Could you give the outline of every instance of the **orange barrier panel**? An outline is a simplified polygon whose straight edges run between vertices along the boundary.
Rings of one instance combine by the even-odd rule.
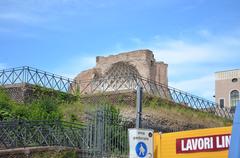
[[[214,128],[198,130],[195,130],[179,132],[163,134],[155,133],[154,136],[154,158],[227,158],[228,156],[228,149],[230,142],[230,136],[232,127],[222,127],[220,128]]]

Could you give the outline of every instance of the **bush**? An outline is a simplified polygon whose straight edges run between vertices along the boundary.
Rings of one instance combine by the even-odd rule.
[[[49,97],[45,97],[34,102],[27,104],[23,104],[17,103],[10,99],[8,95],[4,89],[0,87],[0,121],[3,120],[16,119],[35,120],[58,120],[62,118],[62,115],[57,106],[59,104],[56,99],[53,99]]]
[[[78,100],[79,97],[71,94],[69,93],[67,93],[63,92],[48,88],[42,87],[38,85],[32,85],[33,93],[33,95],[28,98],[29,102],[31,102],[35,100],[41,100],[45,98],[46,97],[51,97],[51,99],[54,99],[58,104],[65,103],[72,103]]]
[[[62,114],[59,112],[56,101],[50,98],[51,97],[47,97],[45,98],[41,99],[43,100],[36,101],[29,105],[29,115],[28,119],[31,120],[58,120],[62,118]]]
[[[10,99],[7,94],[3,88],[0,88],[0,120],[4,120],[8,119],[12,117],[11,110],[12,106],[11,108],[11,103],[12,103]]]
[[[97,112],[97,113],[102,112],[103,116],[102,118],[100,114],[100,120],[103,119],[103,123],[104,123],[103,127],[105,128],[105,138],[104,142],[110,146],[108,147],[111,152],[112,155],[117,154],[117,155],[122,153],[120,152],[127,152],[126,148],[127,144],[127,135],[126,128],[124,125],[123,127],[124,121],[121,116],[120,113],[119,108],[118,110],[115,106],[111,106],[111,105],[109,106],[104,106],[103,109],[99,109],[102,110]],[[98,114],[97,117],[99,117]]]

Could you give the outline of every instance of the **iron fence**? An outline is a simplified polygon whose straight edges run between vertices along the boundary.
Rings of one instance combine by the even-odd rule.
[[[0,73],[0,85],[4,86],[8,85],[12,85],[18,83],[25,83],[37,85],[44,87],[53,89],[65,92],[71,91],[73,88],[72,86],[74,82],[73,80],[68,78],[51,73],[37,69],[27,66],[22,66],[24,67],[20,67],[14,68],[1,70]]]
[[[113,111],[109,108],[105,106],[106,107],[100,108],[95,112],[90,114],[89,113],[89,117],[84,124],[79,124],[61,121],[34,121],[18,120],[4,121],[0,122],[0,150],[25,147],[46,146],[70,147],[79,149],[78,156],[82,158],[97,158],[128,157],[128,144],[127,127],[124,123],[124,121],[118,113]]]
[[[135,75],[117,76],[108,76],[101,78],[94,78],[90,80],[84,80],[77,81],[57,75],[33,68],[26,66],[17,68],[9,69],[0,71],[0,85],[4,86],[19,83],[25,83],[39,85],[43,87],[50,88],[61,91],[75,94],[80,93],[82,98],[88,95],[111,94],[118,94],[122,92],[133,92],[138,85],[142,86],[144,90],[144,94],[160,97],[169,101],[185,106],[214,114],[218,116],[223,117],[229,119],[233,119],[233,111],[229,108],[220,107],[217,103],[202,98],[180,90],[151,80],[145,78],[140,76]]]
[[[0,149],[17,148],[23,147],[46,146],[60,146],[77,147],[84,146],[85,142],[83,128],[76,124],[71,123],[67,122],[57,121],[36,121],[16,120],[6,121],[0,122]]]
[[[202,111],[211,113],[215,115],[229,119],[232,119],[234,112],[229,108],[221,107],[216,103],[197,96],[163,84],[150,80],[140,76],[130,75],[132,76],[116,76],[104,78],[99,78],[85,81],[81,81],[77,83],[80,88],[80,93],[86,95],[93,95],[97,96],[100,94],[111,94],[111,95],[123,93],[127,94],[128,93],[134,92],[137,86],[138,85],[142,86],[145,95],[159,97],[163,99],[167,100],[180,105],[185,106]]]

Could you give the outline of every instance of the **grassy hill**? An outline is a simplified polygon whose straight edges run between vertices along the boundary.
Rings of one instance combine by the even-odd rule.
[[[135,100],[133,99],[125,99],[130,97],[126,94],[114,95],[114,98],[104,95],[97,95],[88,96],[88,100],[95,102],[91,102],[81,99],[84,97],[78,96],[72,96],[68,94],[36,86],[35,89],[36,93],[33,101],[29,103],[17,103],[10,99],[6,91],[2,88],[0,88],[0,120],[15,119],[40,120],[46,119],[50,120],[59,119],[67,121],[80,123],[86,120],[88,112],[94,111],[97,107],[105,105],[111,105],[120,110],[120,113],[130,127],[133,127],[135,123],[136,109],[133,103],[129,103],[129,100]],[[143,127],[148,128],[152,128],[158,131],[166,132],[213,127],[230,126],[232,121],[214,115],[209,113],[203,112],[177,104],[155,97],[146,97],[145,95],[143,102]]]
[[[168,132],[186,130],[203,128],[218,127],[227,126],[231,125],[232,121],[217,116],[209,113],[203,112],[193,109],[177,104],[167,101],[165,101],[159,98],[154,98],[151,100],[145,101],[143,105],[143,116],[142,114],[143,122],[143,127],[155,129],[157,131]],[[106,100],[101,102],[100,100],[98,104],[84,104],[80,100],[70,104],[62,104],[58,106],[63,115],[63,119],[69,121],[83,121],[86,117],[86,111],[92,111],[99,106],[104,105],[109,105],[109,103],[106,103]],[[120,110],[120,113],[124,120],[128,122],[129,127],[134,127],[136,114],[136,110],[135,106],[131,106],[125,103],[119,104],[111,104],[116,108]]]

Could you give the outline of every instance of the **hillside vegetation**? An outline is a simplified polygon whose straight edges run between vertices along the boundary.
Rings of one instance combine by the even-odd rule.
[[[58,106],[59,102],[57,98],[47,97],[47,96],[40,99],[38,99],[30,103],[24,104],[18,103],[10,99],[6,91],[2,88],[0,88],[0,120],[20,119],[31,120],[53,120],[62,119],[62,114],[59,110]]]
[[[17,103],[10,99],[6,91],[2,88],[0,88],[0,120],[18,119],[35,120],[61,120],[79,123],[83,122],[87,119],[88,112],[93,111],[98,107],[102,105],[111,105],[120,110],[120,113],[125,120],[129,125],[129,127],[133,127],[135,122],[136,108],[132,106],[130,106],[125,102],[121,102],[121,98],[118,103],[113,103],[106,98],[103,97],[94,104],[86,103],[81,102],[81,97],[73,97],[68,94],[47,89],[46,88],[36,87],[37,95],[35,100],[29,103]],[[231,125],[231,121],[216,116],[205,112],[201,112],[196,110],[155,97],[144,97],[143,106],[143,127],[152,128],[158,131],[167,132],[183,130],[203,128],[214,127],[227,126]]]

